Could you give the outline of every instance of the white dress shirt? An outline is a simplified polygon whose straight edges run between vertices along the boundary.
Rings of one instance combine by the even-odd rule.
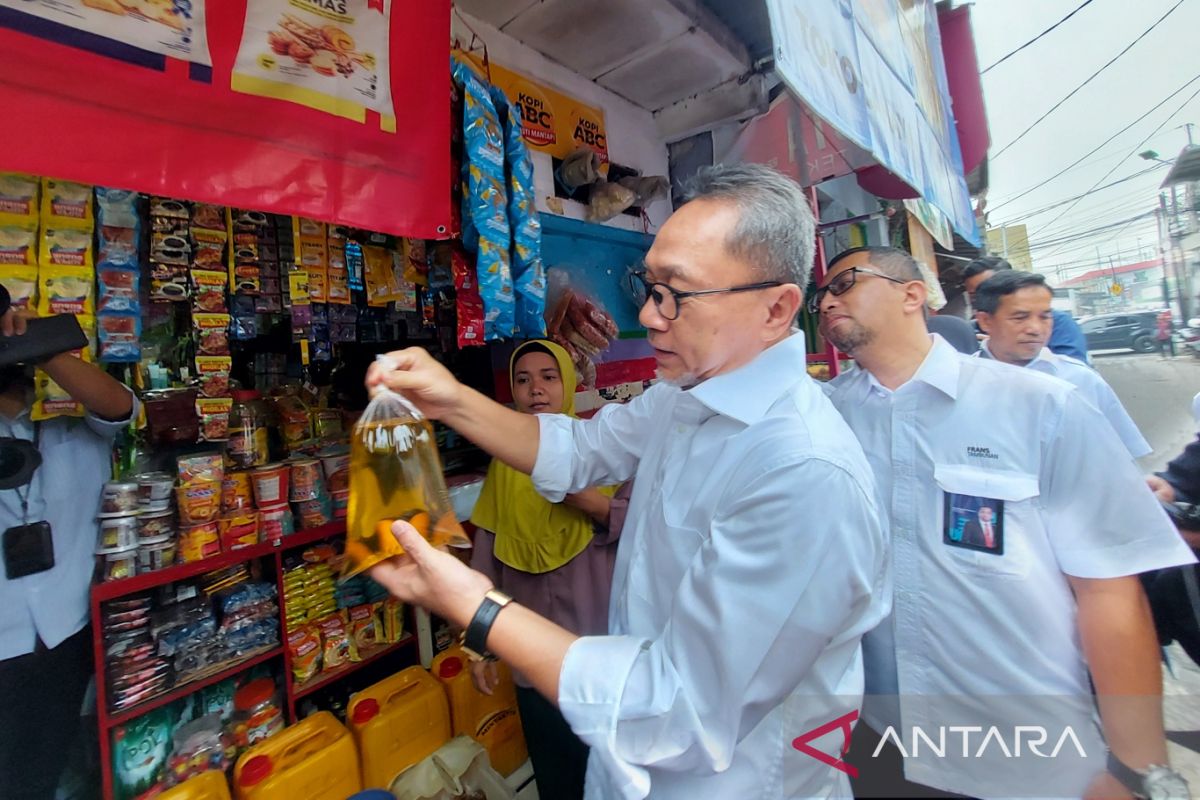
[[[935,335],[932,349],[912,379],[893,392],[884,388],[864,369],[835,380],[828,389],[831,399],[859,438],[890,510],[895,591],[892,615],[864,640],[868,696],[863,716],[879,733],[894,727],[907,747],[915,736],[914,727],[933,737],[948,725],[997,725],[1012,748],[1013,724],[1042,725],[1049,733],[1048,752],[1071,725],[1086,758],[1075,758],[1072,744],[1060,758],[1013,760],[994,745],[981,757],[905,758],[906,778],[944,790],[976,797],[1076,796],[1104,765],[1104,746],[1096,719],[1068,576],[1110,578],[1195,561],[1104,417],[1069,384],[1036,371],[960,354]],[[1002,539],[1002,553],[952,545],[943,527],[951,508],[950,494],[1004,500],[995,526]],[[950,750],[958,751],[960,739],[951,734]],[[974,755],[983,735],[977,734],[969,751]]]
[[[55,647],[87,625],[89,614],[89,592],[93,576],[98,533],[97,517],[102,486],[111,476],[112,440],[138,413],[136,398],[132,415],[124,421],[110,422],[90,414],[83,418],[57,418],[37,423],[41,429],[39,447],[43,460],[26,488],[0,491],[0,532],[17,525],[45,520],[50,523],[56,565],[49,570],[9,581],[0,564],[0,661],[33,652],[39,637],[47,648]],[[30,440],[34,439],[34,426],[26,410],[15,421],[0,417],[0,434]],[[23,521],[20,494],[28,491],[28,519]]]
[[[568,651],[560,676],[559,705],[570,726],[591,748],[585,795],[593,800],[649,797],[666,799],[826,797],[850,792],[846,774],[791,747],[794,738],[859,708],[862,688],[861,637],[885,616],[890,593],[886,536],[868,465],[854,437],[807,372],[804,339],[798,332],[737,370],[714,377],[687,391],[661,383],[627,404],[607,406],[588,422],[542,414],[534,484],[551,502],[589,486],[636,480],[619,547],[610,604],[610,636],[579,638]],[[836,733],[811,742],[816,749],[839,757],[843,738]]]
[[[1134,459],[1139,458],[1152,452],[1151,448],[1113,390],[1095,369],[1072,357],[1054,353],[1047,348],[1043,348],[1037,358],[1024,366],[1060,378],[1075,386],[1085,398],[1106,417]],[[979,353],[980,357],[993,358],[985,342]]]

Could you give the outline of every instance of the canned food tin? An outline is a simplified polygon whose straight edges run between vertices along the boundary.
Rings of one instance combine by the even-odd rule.
[[[102,491],[100,513],[106,515],[116,515],[136,513],[138,506],[138,483],[129,481],[111,481],[104,484]]]
[[[137,546],[138,538],[138,515],[128,515],[100,520],[100,526],[99,547],[105,549],[125,549]]]

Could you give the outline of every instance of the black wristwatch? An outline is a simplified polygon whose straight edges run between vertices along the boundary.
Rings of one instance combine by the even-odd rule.
[[[1123,763],[1110,751],[1108,755],[1107,771],[1136,797],[1151,800],[1189,800],[1190,796],[1188,782],[1179,773],[1164,765],[1151,765],[1144,771],[1134,770]]]
[[[471,660],[495,660],[495,656],[486,647],[487,639],[491,628],[500,611],[512,601],[511,597],[497,590],[493,589],[486,593],[484,599],[463,634],[461,646]]]

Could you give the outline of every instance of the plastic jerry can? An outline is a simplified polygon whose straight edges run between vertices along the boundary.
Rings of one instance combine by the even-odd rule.
[[[480,692],[473,685],[468,666],[469,659],[460,647],[452,647],[435,657],[430,671],[444,684],[449,701],[453,734],[470,736],[487,750],[492,767],[506,778],[525,762],[528,756],[517,706],[515,686],[509,667],[501,662],[497,662],[499,682],[491,697]]]
[[[363,784],[367,788],[387,788],[400,773],[433,753],[451,738],[450,712],[445,690],[431,674],[419,665],[407,668],[369,687],[352,698],[346,715],[360,754]]]
[[[230,800],[229,786],[223,771],[219,770],[210,770],[199,774],[168,790],[158,796],[159,800]]]
[[[356,746],[350,732],[329,712],[321,711],[291,726],[253,746],[240,757],[235,767],[233,785],[237,800],[291,800],[298,797],[307,800],[342,800],[362,789]]]

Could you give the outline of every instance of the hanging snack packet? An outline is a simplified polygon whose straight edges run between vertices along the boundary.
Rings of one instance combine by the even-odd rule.
[[[36,221],[25,223],[10,224],[0,221],[0,264],[33,266],[37,263],[38,238]]]
[[[140,313],[139,292],[140,271],[135,267],[101,266],[97,272],[98,295],[97,308],[98,314],[117,313],[136,315]]]
[[[30,224],[36,227],[38,216],[37,200],[39,183],[37,178],[19,173],[8,173],[0,172],[0,225],[14,223],[24,227]]]
[[[92,206],[93,198],[93,186],[47,178],[43,178],[41,184],[41,221],[47,226],[72,227],[92,230],[93,221]]]
[[[137,314],[101,315],[98,319],[98,354],[100,362],[109,363],[137,363],[141,357],[140,339],[141,319]]]
[[[39,276],[40,287],[38,313],[43,316],[58,314],[92,314],[94,310],[94,280],[91,268],[42,266]]]
[[[125,190],[101,187],[96,187],[95,192],[98,222],[102,226],[129,229],[136,229],[140,227],[140,223],[137,206],[140,196],[137,192]]]
[[[409,521],[432,545],[470,547],[469,541],[457,519],[449,499],[432,425],[409,401],[399,394],[380,387],[355,426],[351,438],[350,489],[345,557],[341,576],[348,577],[403,551],[390,529],[395,520]]]
[[[38,267],[25,265],[15,266],[4,265],[0,257],[0,283],[9,291],[12,307],[17,310],[32,310],[34,306],[34,300],[37,292],[38,276]]]
[[[46,227],[42,233],[38,256],[40,264],[44,266],[70,266],[91,268],[93,264],[91,247],[92,243],[92,234],[90,230],[75,228],[54,228]]]

